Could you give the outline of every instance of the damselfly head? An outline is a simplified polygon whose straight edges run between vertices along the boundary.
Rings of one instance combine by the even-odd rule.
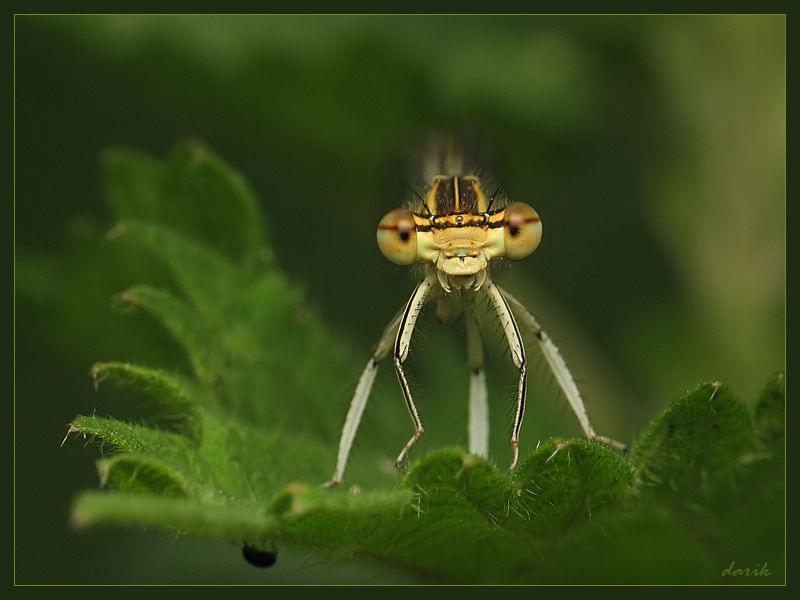
[[[385,257],[396,264],[407,265],[416,262],[427,262],[434,266],[443,281],[449,281],[459,287],[479,287],[485,277],[485,272],[491,260],[498,258],[522,259],[531,254],[540,244],[542,233],[541,219],[534,209],[527,204],[515,202],[503,207],[495,206],[495,197],[487,198],[476,176],[436,176],[427,192],[415,210],[400,208],[392,210],[381,219],[377,229],[377,243]]]

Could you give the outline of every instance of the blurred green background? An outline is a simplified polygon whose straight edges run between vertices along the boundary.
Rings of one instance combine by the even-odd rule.
[[[24,16],[16,18],[16,583],[411,581],[374,565],[320,561],[313,553],[290,548],[272,570],[259,571],[244,563],[234,545],[180,540],[169,534],[131,531],[73,531],[68,523],[69,504],[76,491],[96,486],[95,450],[74,442],[58,447],[74,414],[94,412],[137,418],[108,392],[94,393],[88,373],[92,362],[117,359],[180,368],[181,353],[142,315],[122,315],[111,310],[110,295],[142,280],[163,283],[166,277],[145,262],[118,257],[103,235],[112,225],[105,209],[99,163],[102,150],[112,145],[128,145],[162,157],[179,137],[201,138],[245,176],[261,200],[278,262],[354,354],[367,358],[371,344],[411,289],[414,275],[385,261],[374,244],[374,226],[384,213],[405,200],[414,145],[433,129],[469,133],[479,157],[515,200],[530,202],[543,217],[545,236],[540,250],[528,260],[499,268],[495,277],[533,309],[574,368],[597,431],[629,442],[666,403],[700,380],[723,380],[749,402],[772,372],[785,366],[785,24],[783,16],[476,17],[280,16]],[[422,412],[429,415],[427,447],[465,442],[466,373],[436,363],[456,364],[463,349],[461,325],[438,327],[431,318],[423,323],[413,368]],[[543,366],[533,370],[525,434],[528,445],[552,435],[578,435],[578,427]],[[488,340],[494,452],[504,458],[514,379],[498,337]],[[442,376],[452,377],[464,405],[434,406]],[[357,373],[342,373],[342,386],[330,398],[345,410]],[[395,385],[389,370],[379,376],[378,387]],[[407,429],[398,391],[398,427]]]

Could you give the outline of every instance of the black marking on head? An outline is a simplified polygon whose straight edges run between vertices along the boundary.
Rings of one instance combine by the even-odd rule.
[[[499,228],[505,226],[505,220],[495,220],[493,221],[489,221],[488,226],[490,228]],[[503,211],[505,209],[501,209],[490,212],[487,212],[487,215],[493,216]]]
[[[471,179],[459,178],[460,206],[460,210],[465,212],[474,213],[478,211],[478,194],[476,188],[477,183]]]
[[[450,229],[456,229],[470,227],[486,227],[482,224],[458,222],[454,223],[437,223],[432,226],[434,227],[428,229],[435,229],[439,230]],[[419,231],[422,229],[418,228],[417,230]]]
[[[436,185],[435,196],[435,206],[437,215],[444,215],[455,211],[455,192],[454,183],[452,178],[446,178],[438,181]]]
[[[261,568],[268,568],[275,564],[277,560],[277,552],[273,550],[261,550],[254,546],[244,544],[242,551],[243,556],[247,562],[254,566]]]
[[[477,188],[479,184],[472,178],[458,177],[440,178],[435,184],[434,199],[435,215],[446,215],[455,212],[474,213],[478,212],[478,205],[479,193]],[[459,197],[455,198],[457,192]]]

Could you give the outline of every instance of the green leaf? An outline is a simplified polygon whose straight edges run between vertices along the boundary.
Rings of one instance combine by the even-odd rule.
[[[640,492],[669,497],[672,502],[680,502],[707,492],[719,483],[713,478],[719,478],[738,468],[737,462],[731,459],[755,451],[755,439],[750,415],[745,405],[734,398],[730,390],[718,382],[698,386],[663,411],[639,438],[632,452],[632,460],[637,469],[637,487]]]
[[[266,545],[275,539],[313,549],[324,557],[363,557],[409,571],[427,582],[718,583],[729,560],[771,560],[777,573],[782,546],[773,542],[782,522],[758,517],[761,508],[782,515],[783,377],[773,378],[753,413],[722,383],[702,383],[665,408],[638,438],[629,457],[591,440],[555,439],[542,442],[510,474],[460,448],[441,448],[417,459],[402,479],[386,466],[387,440],[407,435],[407,424],[388,411],[373,411],[348,473],[351,489],[321,489],[332,468],[347,395],[362,363],[302,300],[302,296],[273,262],[259,260],[265,238],[256,203],[238,176],[201,146],[183,145],[164,161],[119,148],[106,156],[108,196],[118,220],[113,244],[130,244],[147,252],[168,273],[172,288],[138,284],[117,295],[117,305],[141,310],[164,328],[188,358],[189,373],[175,373],[122,362],[97,363],[91,371],[97,383],[107,381],[142,397],[146,425],[95,416],[79,416],[69,425],[74,436],[98,443],[103,456],[97,464],[104,492],[86,492],[75,501],[72,521],[78,525],[112,524],[157,527],[228,541]],[[219,231],[208,226],[218,218]]]
[[[118,387],[135,390],[154,420],[168,424],[180,430],[185,428],[191,435],[197,434],[196,429],[199,425],[199,417],[192,398],[198,399],[203,396],[199,391],[193,390],[190,382],[177,375],[158,370],[125,363],[112,362],[108,363],[97,363],[90,370],[97,390],[100,383],[108,382]]]
[[[260,539],[273,530],[274,524],[271,518],[252,511],[234,507],[220,506],[209,507],[192,500],[167,497],[163,498],[150,495],[88,492],[81,495],[75,502],[72,512],[72,523],[78,526],[85,526],[89,524],[120,523],[150,525],[156,522],[161,525],[181,532],[225,539],[229,537],[242,539],[251,536]]]
[[[100,460],[97,465],[102,485],[107,485],[115,489],[137,494],[151,494],[169,497],[174,496],[188,496],[190,492],[188,484],[181,474],[159,460],[141,455],[118,454],[110,458]]]
[[[78,416],[69,424],[69,433],[78,433],[86,440],[98,443],[102,452],[122,452],[138,456],[145,456],[162,460],[180,471],[186,471],[190,469],[193,450],[193,444],[189,439],[177,433],[159,430],[114,419],[94,416]]]
[[[112,212],[120,221],[131,217],[165,224],[186,232],[215,247],[226,256],[244,265],[252,265],[266,248],[265,232],[255,197],[244,179],[199,141],[185,141],[176,145],[164,163],[140,152],[123,148],[113,148],[106,151],[102,157],[107,195]]]
[[[117,295],[116,300],[119,307],[133,307],[143,310],[158,320],[187,354],[198,380],[207,386],[211,386],[219,375],[220,367],[218,358],[203,343],[208,333],[204,322],[195,318],[195,313],[187,304],[166,290],[141,285],[129,289]]]
[[[117,234],[128,236],[158,257],[167,268],[181,290],[196,309],[209,313],[220,312],[228,308],[222,304],[232,296],[229,292],[243,284],[242,277],[236,268],[211,248],[171,229],[134,220],[127,220],[116,227]]]
[[[783,462],[785,447],[785,378],[783,373],[776,373],[759,396],[754,415],[755,427],[757,434],[766,447],[772,452],[775,459]]]
[[[600,519],[578,527],[572,546],[564,546],[555,552],[548,581],[567,583],[573,573],[582,568],[588,581],[639,583],[667,582],[688,584],[700,582],[731,583],[722,573],[733,559],[742,566],[768,565],[780,581],[783,561],[783,471],[769,453],[763,453],[764,429],[756,426],[766,406],[775,409],[783,404],[782,375],[777,375],[766,387],[753,420],[745,405],[720,383],[707,383],[696,387],[667,407],[638,439],[632,453],[636,476],[620,512],[606,512]],[[636,547],[636,552],[625,551],[629,547]]]

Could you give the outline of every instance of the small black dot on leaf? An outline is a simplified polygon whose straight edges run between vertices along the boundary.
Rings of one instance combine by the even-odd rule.
[[[261,568],[268,568],[275,564],[277,560],[277,551],[262,550],[250,545],[244,545],[242,551],[243,556],[247,562],[254,566]]]

